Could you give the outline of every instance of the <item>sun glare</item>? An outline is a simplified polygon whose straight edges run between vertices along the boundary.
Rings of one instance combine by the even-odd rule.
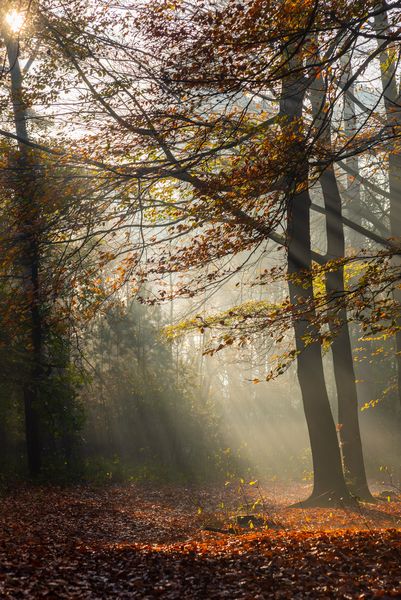
[[[20,30],[24,23],[25,18],[23,14],[24,13],[19,12],[16,10],[12,10],[6,15],[5,20],[8,26],[11,30],[13,33],[17,33]]]

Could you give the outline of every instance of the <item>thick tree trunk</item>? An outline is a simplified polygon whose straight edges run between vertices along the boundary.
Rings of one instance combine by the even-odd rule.
[[[294,326],[297,353],[297,370],[310,439],[314,474],[314,487],[309,504],[326,505],[332,501],[348,503],[349,497],[344,478],[338,441],[325,383],[320,343],[316,341],[306,346],[305,339],[311,334],[310,323],[306,316],[298,318],[295,313]],[[294,197],[289,213],[289,230],[288,269],[289,275],[299,275],[302,270],[310,268],[309,193],[306,191]],[[312,281],[310,275],[303,275],[304,285],[299,285],[290,281],[289,286],[291,304],[303,311],[305,305],[313,302],[313,294]]]
[[[345,289],[343,266],[339,266],[326,274],[326,288],[328,296],[333,302],[332,318],[329,323],[330,329],[333,334],[332,353],[338,405],[339,433],[344,470],[351,491],[357,496],[366,500],[373,500],[368,487],[362,447],[359,420],[358,399],[351,342],[346,309],[342,304],[337,310],[335,303],[337,297],[340,301]],[[345,239],[342,218],[342,202],[333,165],[329,165],[321,175],[320,182],[323,194],[326,216],[327,253],[329,260],[341,259],[345,254]],[[316,135],[329,151],[331,147],[331,123],[324,108],[326,98],[324,85],[321,79],[316,79],[310,90],[310,96]]]
[[[21,240],[21,261],[25,311],[24,318],[28,332],[27,337],[26,370],[23,379],[23,396],[24,400],[27,459],[30,475],[35,477],[39,474],[41,467],[42,446],[40,436],[40,391],[43,374],[43,330],[40,306],[39,257],[38,239],[39,213],[35,198],[36,191],[35,186],[36,181],[35,166],[30,159],[27,147],[24,142],[29,140],[26,108],[23,98],[22,76],[18,54],[19,45],[17,40],[5,33],[3,36],[6,43],[7,55],[11,78],[11,93],[16,133],[19,139],[19,153],[16,180],[16,197],[19,204],[18,209],[19,232]]]
[[[298,77],[284,76],[280,110],[286,125],[294,125],[294,132],[293,160],[286,178],[288,199],[288,266],[290,299],[294,309],[294,328],[297,354],[297,370],[310,439],[314,474],[314,485],[312,495],[304,504],[326,505],[333,502],[350,504],[351,500],[345,481],[336,430],[325,383],[320,343],[314,339],[318,333],[312,325],[315,315],[311,270],[310,196],[308,186],[308,163],[300,125],[306,88],[304,83]],[[289,69],[293,66],[289,60]],[[307,305],[310,311],[304,310]],[[303,281],[297,281],[300,276]],[[309,343],[308,338],[314,340]]]
[[[345,307],[340,307],[338,311],[334,311],[333,320],[329,323],[334,336],[332,346],[333,365],[337,392],[339,432],[345,474],[352,492],[357,496],[366,500],[373,500],[368,487],[362,447],[359,420],[358,400],[351,342],[348,325],[347,314]],[[328,256],[334,259],[343,257],[345,252],[344,229],[343,231],[341,199],[333,167],[329,167],[321,177],[321,184],[323,192],[326,211],[327,250]],[[344,277],[344,270],[342,266],[326,274],[326,287],[328,296],[335,300],[336,295],[341,295],[345,290]]]

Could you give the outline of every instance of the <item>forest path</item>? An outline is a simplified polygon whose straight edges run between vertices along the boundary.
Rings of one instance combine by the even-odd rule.
[[[288,488],[288,493],[277,485],[274,490],[209,489],[163,486],[122,485],[99,488],[84,486],[68,488],[16,488],[0,499],[0,598],[56,599],[61,598],[85,599],[132,598],[220,598],[257,600],[267,598],[401,598],[401,502],[381,502],[373,506],[366,506],[355,512],[339,509],[284,509],[285,503],[293,500],[300,491],[297,487]],[[230,515],[250,508],[262,496],[264,511],[280,525],[280,530],[249,531],[241,535],[209,533],[202,530],[207,524],[228,525]]]

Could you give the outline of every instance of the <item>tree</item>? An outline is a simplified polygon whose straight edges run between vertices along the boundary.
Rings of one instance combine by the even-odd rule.
[[[297,121],[303,118],[304,96],[319,70],[339,69],[342,94],[352,88],[353,82],[375,58],[373,51],[345,82],[341,74],[341,59],[358,41],[369,18],[387,10],[355,3],[339,7],[334,2],[328,15],[319,13],[319,2],[306,8],[300,4],[294,14],[286,4],[272,4],[268,13],[258,1],[245,6],[227,7],[212,3],[198,7],[159,4],[155,9],[133,16],[133,21],[150,40],[149,62],[136,58],[133,73],[121,77],[116,56],[134,56],[135,52],[129,43],[114,45],[115,59],[106,66],[97,53],[89,51],[82,61],[57,30],[53,34],[90,92],[92,98],[115,126],[125,132],[124,152],[133,164],[125,176],[142,179],[140,213],[146,215],[152,211],[151,195],[157,190],[159,206],[156,219],[163,229],[163,237],[156,236],[145,277],[198,268],[237,253],[245,253],[270,239],[288,245],[289,260],[290,312],[278,311],[276,321],[293,321],[296,331],[298,359],[306,404],[316,391],[309,388],[312,362],[318,372],[318,393],[325,408],[325,433],[329,449],[332,483],[317,484],[314,495],[329,494],[335,487],[340,497],[346,497],[335,431],[327,400],[320,355],[314,342],[323,339],[319,323],[329,323],[332,331],[340,405],[346,467],[358,481],[359,493],[368,496],[357,424],[356,390],[352,377],[350,340],[345,326],[348,317],[345,309],[342,266],[322,265],[327,274],[328,296],[317,309],[312,291],[311,258],[325,264],[325,258],[312,251],[309,228],[309,196],[310,166],[322,173],[321,182],[325,196],[330,253],[341,259],[344,252],[341,206],[333,164],[366,150],[379,141],[361,129],[350,150],[348,142],[334,148],[327,144],[327,129],[316,137],[298,138]],[[181,285],[179,293],[188,295],[214,285],[230,275],[230,270],[217,269],[209,275],[206,285],[197,274],[191,282]],[[300,87],[296,94],[288,93],[281,97],[281,110],[275,110],[279,101],[278,88],[293,79]],[[167,258],[163,251],[166,240],[190,239],[172,250]],[[91,78],[89,67],[108,76],[103,88]],[[317,421],[319,411],[307,409],[312,430],[321,433]],[[256,110],[246,101],[247,93],[265,103],[265,110]],[[148,157],[147,165],[142,168],[135,157],[138,144]],[[316,473],[327,474],[326,466],[318,467],[322,452],[317,442]],[[275,231],[284,224],[288,214],[287,241]],[[159,62],[154,59],[156,46],[165,43]],[[301,166],[299,147],[304,152],[310,165]],[[173,192],[174,180],[180,182],[180,197]],[[331,309],[336,296],[341,296],[339,310]],[[148,84],[143,88],[134,81],[145,76]],[[347,386],[340,373],[345,364],[348,375]],[[350,223],[360,232],[373,236],[360,225]],[[330,111],[334,113],[337,100],[334,96]],[[313,42],[322,48],[321,56],[313,47]],[[331,305],[325,312],[320,309],[325,302]],[[189,10],[190,18],[185,22],[184,12]],[[107,86],[112,86],[113,94],[107,93]],[[132,255],[137,260],[139,248]],[[390,40],[384,39],[382,49]]]
[[[288,215],[287,222],[289,290],[291,303],[294,307],[294,324],[297,359],[298,377],[302,392],[303,403],[310,436],[314,473],[314,488],[308,504],[331,502],[333,498],[347,503],[349,499],[343,472],[335,427],[326,389],[320,346],[310,325],[315,319],[311,262],[310,207],[311,201],[308,189],[309,169],[306,159],[307,151],[301,124],[305,93],[307,88],[298,74],[284,76],[284,80],[280,108],[280,114],[289,130],[285,133],[294,140],[289,150],[293,152],[288,166],[287,185],[289,191]],[[288,70],[296,73],[302,65],[294,59],[288,62]],[[297,317],[297,306],[301,306],[302,316]],[[309,306],[309,315],[304,314],[304,305]],[[290,47],[289,53],[295,54]]]
[[[386,126],[393,134],[395,138],[389,149],[388,164],[388,182],[390,198],[390,233],[394,241],[400,244],[401,236],[401,155],[398,141],[401,122],[401,108],[400,104],[401,92],[397,86],[397,68],[399,60],[396,47],[391,45],[387,48],[382,48],[382,38],[393,37],[388,16],[389,6],[384,0],[381,4],[384,10],[375,16],[375,30],[380,51],[380,68],[385,110]],[[401,403],[401,323],[398,319],[395,335],[397,368],[398,376],[398,395]],[[394,291],[394,300],[399,307],[401,300],[399,289],[397,286]],[[394,255],[393,261],[399,269],[399,257]]]
[[[68,65],[59,61],[39,17],[40,6],[26,6],[26,13],[16,13],[13,3],[9,2],[0,10],[1,34],[6,60],[2,75],[1,99],[7,109],[7,99],[11,100],[11,131],[2,130],[5,161],[2,165],[1,191],[2,241],[3,255],[0,269],[5,300],[1,313],[2,326],[5,330],[11,367],[9,378],[18,392],[21,385],[25,414],[25,431],[28,467],[31,476],[37,477],[43,469],[43,455],[50,457],[58,453],[61,439],[63,463],[70,463],[74,430],[80,428],[81,416],[74,388],[79,381],[74,364],[80,357],[72,352],[73,339],[104,298],[100,290],[95,284],[100,264],[105,265],[113,258],[112,253],[103,253],[99,247],[103,238],[91,223],[94,214],[109,210],[105,188],[99,197],[96,183],[90,183],[90,171],[69,158],[64,160],[65,150],[59,148],[48,152],[49,128],[55,116],[55,104],[70,77]],[[43,83],[58,74],[51,90]],[[34,138],[39,134],[44,144],[38,144]]]
[[[391,44],[394,34],[381,36],[378,48],[353,57],[353,75],[344,60],[352,48],[363,46],[370,21],[394,9],[371,2],[331,2],[328,11],[320,11],[321,3],[264,3],[254,0],[246,3],[159,3],[127,9],[123,4],[111,36],[104,36],[117,9],[108,5],[97,19],[91,8],[75,3],[61,16],[50,7],[38,12],[38,19],[52,45],[88,91],[79,97],[88,109],[85,124],[94,131],[85,163],[106,174],[117,210],[105,228],[105,235],[116,235],[119,230],[135,229],[140,233],[137,239],[121,245],[121,281],[133,278],[138,290],[145,281],[175,277],[175,293],[161,287],[159,299],[175,295],[188,296],[214,289],[247,265],[251,256],[265,249],[270,239],[288,249],[289,300],[254,314],[242,310],[242,317],[255,323],[265,321],[260,330],[274,327],[276,340],[293,325],[297,344],[286,359],[297,359],[314,454],[316,477],[314,499],[335,492],[338,497],[347,498],[334,424],[327,398],[319,343],[332,343],[341,412],[340,434],[345,443],[343,452],[347,470],[357,482],[358,493],[368,496],[357,424],[357,405],[351,365],[352,355],[346,322],[352,317],[366,324],[382,322],[383,291],[395,281],[394,272],[381,277],[371,294],[367,290],[385,261],[396,252],[395,244],[360,224],[343,217],[335,165],[353,169],[348,159],[384,149],[394,134],[385,129],[380,136],[370,127],[377,114],[369,109],[366,120],[351,139],[336,127],[337,111],[344,95],[353,93],[353,85]],[[345,291],[343,266],[356,258],[344,258],[344,224],[386,248],[384,252],[376,252],[359,283]],[[309,209],[327,214],[328,256],[313,250]],[[318,180],[321,184],[326,207],[311,203],[311,191]],[[257,280],[259,284],[278,280],[285,270],[283,264]],[[313,286],[323,272],[328,289],[318,297]],[[328,88],[313,98],[313,87],[321,75]],[[110,206],[93,217],[99,227]],[[314,112],[312,122],[305,108],[311,98]],[[231,345],[237,340],[227,333],[222,346]],[[326,459],[320,448],[324,436],[329,450]],[[142,47],[135,46],[135,35],[140,37]],[[226,321],[241,313],[235,309]],[[340,376],[344,367],[348,378]]]
[[[373,500],[368,487],[364,461],[359,423],[356,378],[353,363],[353,355],[346,307],[342,304],[334,313],[329,321],[329,325],[332,336],[331,346],[338,401],[338,427],[345,473],[354,495],[365,500]],[[321,185],[326,215],[327,256],[329,261],[334,261],[333,267],[326,272],[325,279],[327,293],[329,298],[328,302],[335,302],[336,295],[342,295],[345,291],[344,264],[335,265],[335,261],[343,258],[346,254],[344,228],[342,214],[342,201],[333,164],[329,164],[322,172],[318,181]],[[312,117],[316,129],[315,138],[325,146],[327,152],[332,155],[331,120],[326,118],[325,107],[327,99],[326,91],[329,83],[323,80],[322,72],[318,74],[310,90],[310,97],[312,108]]]
[[[26,144],[29,140],[27,125],[27,107],[25,103],[21,69],[19,61],[19,44],[16,32],[10,31],[3,25],[2,35],[5,43],[11,82],[10,92],[13,109],[15,131],[19,141],[17,161],[15,168],[15,187],[17,210],[16,216],[20,248],[19,255],[24,299],[22,308],[27,330],[27,371],[24,383],[24,397],[26,432],[27,452],[29,470],[32,476],[37,476],[41,468],[41,445],[39,429],[39,399],[44,370],[43,325],[41,303],[42,294],[39,276],[40,267],[39,244],[38,238],[41,227],[37,193],[39,185],[38,167]]]

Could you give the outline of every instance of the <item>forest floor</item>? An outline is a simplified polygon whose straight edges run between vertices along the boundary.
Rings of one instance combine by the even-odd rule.
[[[23,487],[10,490],[0,498],[0,598],[59,599],[127,599],[131,598],[202,599],[223,598],[232,599],[375,598],[401,598],[401,500],[390,497],[372,505],[363,505],[357,509],[310,509],[286,508],[291,502],[307,495],[307,489],[300,486],[284,487],[276,483],[261,489],[255,484],[208,489],[130,484],[100,488],[85,486],[65,488]],[[235,524],[236,515],[262,513],[267,520],[261,528],[238,528]],[[219,529],[227,532],[208,531],[204,528]]]

